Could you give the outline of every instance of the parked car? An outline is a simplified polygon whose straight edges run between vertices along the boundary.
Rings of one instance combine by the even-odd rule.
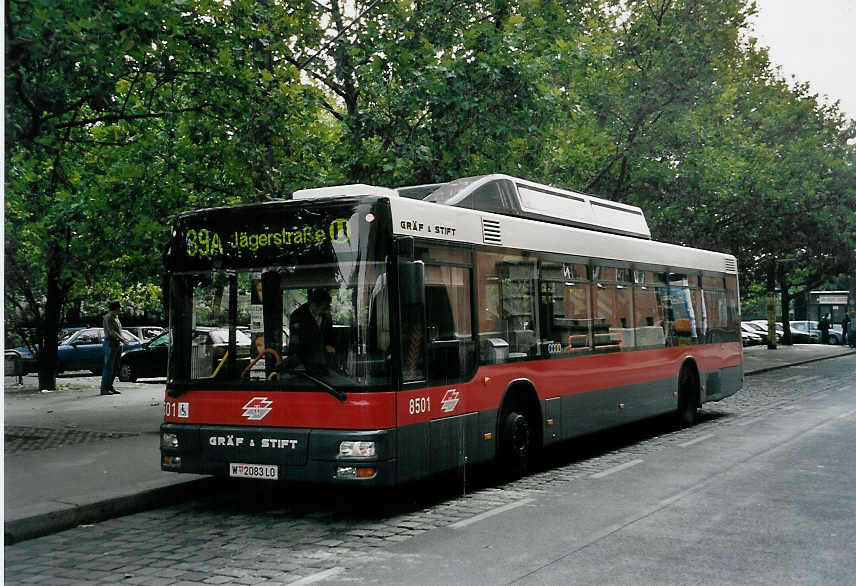
[[[752,320],[754,321],[742,322],[741,321],[741,325],[746,324],[754,329],[762,338],[763,343],[768,343],[768,331],[767,322],[760,320]],[[776,334],[775,332],[777,343],[783,334],[783,331],[777,329]]]
[[[63,328],[59,331],[57,339],[60,344],[66,339],[76,332],[87,328],[81,327],[77,327],[69,327]]]
[[[745,323],[741,323],[741,333],[743,346],[761,345],[765,341],[755,328]]]
[[[807,321],[795,321],[791,322],[792,331],[798,329],[802,332],[807,332],[812,337],[814,342],[820,342],[822,334],[818,327],[818,322],[809,320]],[[843,331],[840,325],[832,325],[829,331],[829,344],[837,345],[844,343]]]
[[[820,339],[820,332],[817,328],[817,322],[796,320],[798,321],[791,321],[789,325],[791,330],[792,338],[795,343],[817,343]]]
[[[103,328],[87,328],[73,333],[60,344],[57,351],[58,357],[57,372],[80,370],[88,370],[96,374],[100,374],[103,368],[104,355],[103,350]],[[122,344],[122,351],[141,346],[139,339],[127,330],[123,330],[123,337],[131,342]]]
[[[38,372],[38,344],[33,348],[23,346],[14,348],[11,352],[15,352],[18,356],[23,366],[23,374],[26,374]],[[80,327],[61,328],[57,336],[58,344],[62,345],[66,339],[75,333],[86,328]]]
[[[152,340],[167,331],[166,328],[158,326],[126,326],[123,328],[129,331],[142,341],[147,341]]]
[[[207,327],[199,327],[194,331],[191,343],[192,347],[191,378],[204,378],[213,376],[227,352],[229,339],[229,328]],[[241,329],[236,329],[236,357],[239,368],[243,369],[250,362],[252,341],[248,333]]]
[[[834,345],[844,344],[844,339],[843,330],[841,325],[832,325],[829,330],[829,344]]]
[[[12,352],[16,353],[21,363],[23,370],[23,374],[33,373],[38,371],[38,362],[37,357],[31,349],[24,346],[22,346],[6,352]]]
[[[120,361],[119,379],[123,382],[134,382],[141,378],[165,377],[167,373],[168,358],[169,332],[165,331],[154,339],[143,343],[138,347],[129,349],[123,352]],[[228,328],[200,327],[194,330],[192,341],[193,353],[193,377],[207,377],[216,370],[228,346]],[[237,357],[240,368],[244,368],[260,349],[252,347],[251,339],[247,329],[239,327],[236,331]],[[283,342],[287,345],[288,333],[287,328],[283,328]]]
[[[153,339],[142,343],[140,347],[128,349],[121,355],[118,379],[123,382],[134,382],[140,378],[165,377],[167,373],[169,338],[169,332],[165,331]]]

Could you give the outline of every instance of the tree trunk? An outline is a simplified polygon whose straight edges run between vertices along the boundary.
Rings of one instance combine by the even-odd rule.
[[[58,341],[62,310],[65,299],[60,277],[62,254],[58,243],[52,242],[48,248],[47,259],[47,294],[43,320],[39,330],[39,358],[38,362],[39,388],[43,390],[56,390],[57,355]]]
[[[768,349],[777,349],[776,334],[776,296],[775,292],[776,278],[776,266],[775,259],[770,259],[771,264],[768,271],[767,285],[767,308],[768,328],[767,335],[768,339],[767,344]]]
[[[789,313],[791,300],[791,296],[789,290],[789,286],[786,273],[784,269],[780,269],[779,277],[779,281],[781,293],[781,299],[783,326],[784,333],[782,343],[785,345],[793,345],[792,336],[789,321]]]

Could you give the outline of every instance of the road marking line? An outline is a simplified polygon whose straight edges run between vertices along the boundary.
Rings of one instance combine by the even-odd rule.
[[[743,426],[749,425],[757,422],[763,419],[763,417],[759,416],[758,417],[754,417],[743,421],[740,421],[736,422],[736,425]]]
[[[645,461],[641,459],[636,459],[620,465],[618,465],[598,473],[592,474],[591,478],[595,479],[599,479],[642,463]]]
[[[852,410],[848,412],[838,416],[839,419],[848,417],[854,415],[852,414],[856,414],[856,410]]]
[[[787,411],[796,409],[799,407],[796,405],[789,405],[782,407],[782,410],[786,410]]]
[[[341,567],[334,567],[299,579],[289,583],[289,586],[301,586],[315,583],[322,580],[336,575],[345,570]]]
[[[799,376],[795,376],[783,379],[779,382],[783,383],[787,383],[803,378],[801,375]]]
[[[716,434],[709,434],[678,444],[679,447],[688,447],[714,437]]]
[[[457,529],[462,528],[485,519],[505,512],[521,506],[527,505],[534,502],[534,499],[525,499],[495,508],[470,518],[449,525],[450,528]]]

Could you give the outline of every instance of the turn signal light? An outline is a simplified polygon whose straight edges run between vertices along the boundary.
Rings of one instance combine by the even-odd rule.
[[[162,464],[163,468],[178,469],[181,467],[181,456],[173,456],[165,455],[162,459]]]
[[[338,467],[336,473],[336,478],[349,479],[365,479],[374,477],[378,471],[372,467],[366,467],[348,466],[346,467]]]

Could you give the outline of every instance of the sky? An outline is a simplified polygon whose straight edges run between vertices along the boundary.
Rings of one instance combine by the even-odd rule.
[[[812,92],[829,96],[832,101],[839,100],[841,109],[848,118],[856,119],[856,0],[757,0],[758,14],[755,19],[755,35],[759,40],[759,45],[769,47],[770,58],[774,65],[781,66],[784,77],[790,81],[793,75],[798,81],[810,83]]]

